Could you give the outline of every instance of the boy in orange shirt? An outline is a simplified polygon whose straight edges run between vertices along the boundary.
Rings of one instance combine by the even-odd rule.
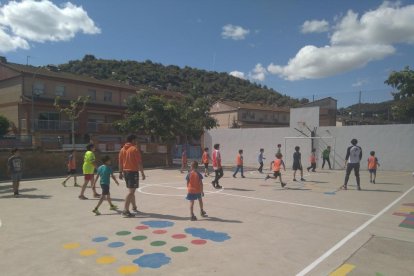
[[[190,201],[190,205],[191,221],[195,221],[198,219],[197,218],[194,214],[194,201],[197,200],[199,201],[200,211],[200,215],[203,217],[207,217],[207,213],[204,211],[203,206],[202,196],[204,196],[202,179],[203,179],[202,175],[197,171],[198,167],[198,163],[197,161],[193,161],[191,165],[191,170],[186,177],[188,195],[187,193],[186,199]]]
[[[234,178],[236,178],[236,176],[240,169],[242,179],[243,178],[245,178],[243,171],[243,150],[240,149],[236,158],[236,166],[237,166],[235,171],[233,175]]]
[[[184,149],[183,147],[182,154],[181,158],[182,164],[180,172],[183,173],[185,169],[186,170],[187,170],[188,162],[187,164],[188,160],[187,162],[187,155],[185,147]]]
[[[67,166],[67,170],[68,176],[62,183],[63,186],[66,187],[66,183],[72,176],[74,179],[74,185],[75,187],[79,187],[81,186],[77,184],[76,169],[76,151],[72,149],[68,157]]]
[[[204,151],[202,157],[202,162],[204,165],[204,175],[205,177],[209,176],[209,168],[208,170],[209,160],[211,159],[208,152],[209,149],[207,147],[203,149],[205,150]]]
[[[376,171],[378,166],[380,166],[379,162],[378,164],[378,160],[375,156],[375,151],[371,151],[370,154],[370,156],[367,161],[368,161],[368,168],[370,175],[370,183],[374,183],[375,185],[376,175]]]
[[[276,159],[270,163],[270,170],[273,170],[273,175],[276,180],[278,176],[280,178],[280,182],[283,189],[286,185],[287,184],[282,181],[282,176],[280,171],[282,166],[284,171],[285,171],[285,165],[282,159],[283,155],[280,153],[276,153]],[[266,180],[270,178],[271,178],[268,174],[265,179]]]
[[[311,164],[308,168],[307,166],[307,171],[309,172],[311,168],[313,173],[314,171],[315,173],[316,165],[316,149],[312,149],[311,155],[310,158],[310,162]]]

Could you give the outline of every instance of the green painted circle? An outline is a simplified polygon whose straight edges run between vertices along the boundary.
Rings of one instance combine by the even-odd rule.
[[[131,239],[138,241],[139,241],[147,239],[147,236],[141,236],[143,235],[139,236],[136,236]]]
[[[162,246],[166,244],[166,242],[164,241],[153,241],[155,242],[151,242],[151,246]]]
[[[180,252],[184,252],[188,251],[188,248],[183,246],[174,246],[176,247],[172,247],[171,250],[173,252],[179,253]]]
[[[116,235],[123,236],[125,236],[131,234],[131,232],[129,231],[120,231],[116,233]]]

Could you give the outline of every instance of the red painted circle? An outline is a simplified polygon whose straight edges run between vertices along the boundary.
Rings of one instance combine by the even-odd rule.
[[[141,226],[138,226],[134,229],[140,230],[144,230],[149,228],[150,227],[143,225],[139,225]]]
[[[206,240],[198,239],[196,240],[192,240],[191,243],[197,245],[203,245],[207,243],[207,242]]]
[[[186,235],[184,234],[176,234],[172,235],[172,238],[177,239],[182,239],[186,238]]]
[[[151,233],[158,234],[164,234],[168,232],[165,230],[156,230]]]

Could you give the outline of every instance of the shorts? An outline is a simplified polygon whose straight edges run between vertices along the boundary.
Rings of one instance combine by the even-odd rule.
[[[67,174],[71,175],[75,175],[76,173],[76,169],[71,169],[69,170],[68,170]]]
[[[206,169],[208,169],[209,164],[208,163],[204,163],[205,170]]]
[[[100,185],[102,190],[102,195],[108,195],[110,194],[109,191],[110,186],[108,185],[101,185],[103,184]]]
[[[293,163],[292,169],[295,170],[302,170],[302,166],[298,163]]]
[[[22,172],[15,172],[11,174],[11,178],[13,182],[20,181],[22,178]]]
[[[369,169],[369,172],[372,173],[376,174],[376,170],[378,169]]]
[[[90,181],[88,180],[93,181],[94,179],[94,174],[85,174],[84,177],[85,181]]]
[[[139,188],[139,176],[138,172],[130,171],[124,171],[124,178],[126,183],[126,187],[129,188]]]
[[[280,171],[274,171],[273,176],[276,177],[281,176],[281,175]]]
[[[202,198],[202,194],[200,193],[195,194],[189,193],[188,193],[186,197],[187,200],[197,200]]]

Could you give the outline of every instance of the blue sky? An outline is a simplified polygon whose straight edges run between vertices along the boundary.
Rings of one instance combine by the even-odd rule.
[[[375,102],[390,99],[391,88],[385,85],[384,81],[392,70],[400,70],[407,66],[413,67],[414,51],[414,1],[387,2],[370,0],[360,1],[309,1],[305,0],[279,1],[227,1],[223,0],[197,1],[192,0],[104,1],[40,1],[27,0],[22,2],[4,1],[0,3],[0,54],[7,57],[9,61],[25,64],[28,56],[31,65],[61,64],[74,59],[80,59],[86,54],[92,54],[99,58],[143,61],[148,59],[166,65],[172,64],[230,73],[273,88],[277,91],[294,97],[319,98],[330,96],[338,99],[340,107],[358,102],[358,91],[362,91],[362,102]]]

